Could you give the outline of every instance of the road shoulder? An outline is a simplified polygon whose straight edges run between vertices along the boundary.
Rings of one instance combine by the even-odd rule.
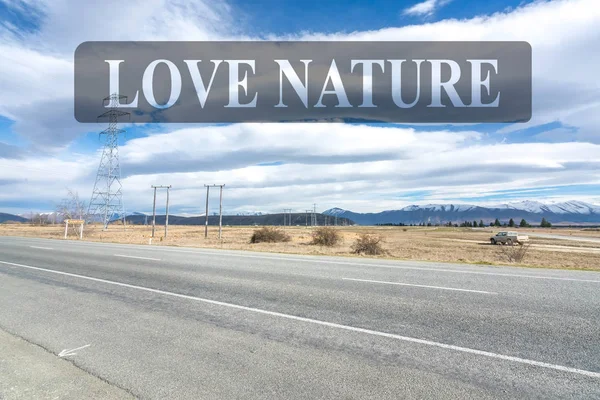
[[[78,368],[66,359],[62,359],[40,347],[0,329],[0,384],[0,399],[4,400],[15,399],[91,399],[95,398],[110,399],[125,399],[134,398],[131,394],[100,379]]]

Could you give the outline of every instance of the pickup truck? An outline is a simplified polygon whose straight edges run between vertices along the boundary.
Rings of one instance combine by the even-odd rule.
[[[529,237],[525,235],[520,235],[516,232],[512,231],[502,231],[504,232],[499,232],[494,236],[490,238],[491,245],[502,244],[512,245],[517,244],[522,245],[526,242],[529,241]]]

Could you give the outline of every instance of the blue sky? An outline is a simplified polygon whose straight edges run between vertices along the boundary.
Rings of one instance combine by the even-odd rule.
[[[225,208],[227,212],[279,212],[284,208],[303,210],[316,202],[319,209],[339,207],[357,211],[377,211],[424,203],[496,203],[529,199],[552,202],[574,199],[600,204],[600,135],[596,128],[600,122],[600,89],[594,67],[600,64],[600,32],[596,26],[600,16],[595,0],[503,1],[453,0],[397,1],[288,1],[258,0],[221,2],[202,0],[133,0],[126,3],[111,0],[100,3],[74,0],[0,0],[0,190],[0,212],[51,211],[71,188],[87,199],[91,194],[101,143],[97,135],[104,127],[75,123],[72,106],[73,51],[80,42],[91,40],[233,40],[237,39],[360,40],[527,40],[533,47],[534,114],[530,123],[459,125],[340,124],[130,125],[120,144],[125,204],[129,211],[150,211],[150,184],[173,184],[173,212],[199,214],[204,183],[227,183]],[[121,11],[115,18],[113,6]]]
[[[330,0],[326,1],[312,0],[298,1],[252,0],[246,1],[240,0],[231,4],[242,13],[239,20],[249,32],[259,35],[293,35],[303,31],[330,33],[374,30],[437,21],[450,18],[462,19],[491,14],[518,6],[528,2],[520,0],[489,1],[481,0],[460,0],[431,2],[435,5],[430,13],[414,14],[405,14],[406,10],[421,2],[417,1],[379,0],[370,1],[354,0]]]

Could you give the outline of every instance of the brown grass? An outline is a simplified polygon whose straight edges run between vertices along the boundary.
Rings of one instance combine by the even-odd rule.
[[[500,230],[472,230],[468,228],[404,227],[334,227],[343,240],[336,246],[311,246],[313,227],[286,227],[284,232],[290,236],[290,242],[250,244],[249,239],[256,227],[223,227],[223,240],[218,240],[218,227],[209,226],[209,237],[204,239],[204,226],[169,226],[169,237],[164,238],[164,227],[157,226],[152,245],[166,245],[245,250],[285,253],[343,256],[353,256],[352,245],[361,234],[378,235],[384,237],[386,254],[376,257],[410,260],[417,260],[443,262],[457,262],[492,265],[506,264],[499,257],[500,247],[489,245],[489,238],[493,232]],[[600,244],[561,240],[532,238],[532,245],[523,262],[512,264],[519,266],[595,270],[600,271]],[[104,232],[100,226],[86,226],[83,240],[149,245],[151,237],[151,226],[128,226],[125,231],[122,226],[114,225]],[[0,224],[0,236],[20,236],[62,239],[64,232],[64,226],[32,226],[24,224]],[[587,231],[585,235],[580,230],[552,229],[534,229],[540,232],[575,236],[600,236],[600,232]],[[72,234],[68,239],[77,240]]]

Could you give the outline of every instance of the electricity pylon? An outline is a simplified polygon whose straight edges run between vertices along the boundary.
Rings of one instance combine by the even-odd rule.
[[[122,192],[121,175],[118,150],[118,136],[125,131],[117,128],[118,118],[131,115],[130,113],[118,110],[121,99],[127,102],[127,97],[119,95],[115,93],[103,100],[103,105],[110,109],[98,117],[98,119],[107,118],[109,125],[107,129],[98,134],[104,137],[105,141],[93,191],[88,210],[88,220],[95,221],[102,221],[105,230],[107,229],[110,221],[123,218],[123,224],[125,216],[122,198]]]

